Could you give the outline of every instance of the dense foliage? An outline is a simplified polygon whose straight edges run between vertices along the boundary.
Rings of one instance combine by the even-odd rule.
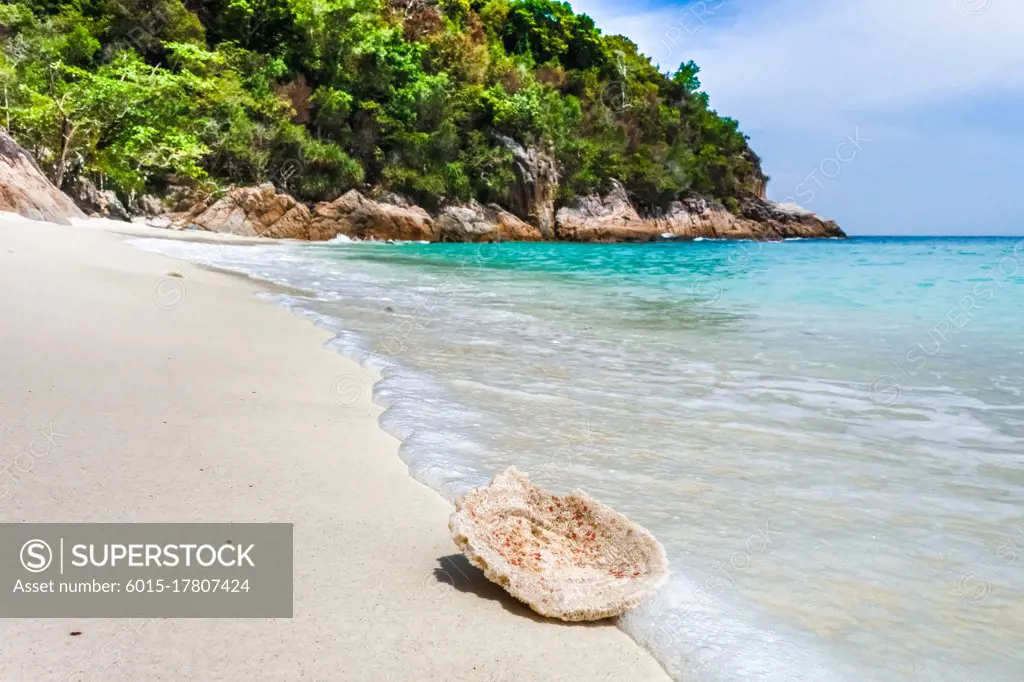
[[[178,184],[201,184],[211,188],[271,181],[305,200],[331,199],[352,187],[378,186],[406,194],[430,207],[445,199],[505,202],[512,182],[512,155],[500,139],[504,135],[554,153],[562,172],[561,198],[602,189],[619,178],[642,207],[662,204],[689,188],[736,206],[741,197],[756,192],[761,178],[759,163],[734,121],[710,110],[692,62],[664,75],[623,36],[603,36],[588,16],[574,14],[568,4],[544,0],[11,0],[0,6],[0,81],[3,121],[19,142],[31,150],[57,184],[66,187],[82,174],[128,197]]]

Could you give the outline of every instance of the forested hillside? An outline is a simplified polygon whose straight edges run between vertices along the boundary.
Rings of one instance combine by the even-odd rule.
[[[4,124],[59,186],[66,189],[83,176],[127,199],[185,183],[210,189],[256,184],[268,180],[303,201],[332,200],[351,188],[381,188],[404,194],[426,207],[474,199],[507,205],[514,177],[510,139],[555,157],[560,177],[559,200],[607,189],[614,178],[622,181],[635,205],[645,210],[664,206],[689,188],[735,209],[764,186],[758,161],[734,121],[710,110],[692,61],[663,74],[623,36],[603,36],[588,16],[574,14],[568,4],[545,0],[363,0],[16,0],[0,6],[0,82]]]

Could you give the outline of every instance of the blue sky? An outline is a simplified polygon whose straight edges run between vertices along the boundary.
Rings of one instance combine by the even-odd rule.
[[[739,120],[770,177],[769,198],[794,201],[835,220],[850,234],[1024,234],[1024,0],[705,0],[699,3],[680,0],[569,0],[576,11],[590,14],[605,34],[625,34],[666,71],[692,58],[702,69],[701,78],[715,110]]]

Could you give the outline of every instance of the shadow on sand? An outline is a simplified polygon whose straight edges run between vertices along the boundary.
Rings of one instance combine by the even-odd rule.
[[[439,589],[452,590],[474,595],[480,598],[496,601],[506,610],[518,616],[525,617],[540,623],[577,627],[614,627],[614,619],[605,619],[598,621],[567,622],[541,616],[533,611],[526,605],[513,597],[501,587],[487,579],[481,570],[471,564],[463,554],[454,554],[438,558],[439,566],[432,570]]]

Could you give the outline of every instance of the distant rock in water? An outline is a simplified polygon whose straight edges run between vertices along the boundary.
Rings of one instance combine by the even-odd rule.
[[[755,222],[766,236],[756,238],[791,238],[795,237],[808,238],[843,238],[847,236],[834,221],[823,218],[794,203],[780,203],[762,199],[749,201],[744,204],[742,214],[747,219]]]
[[[15,213],[33,220],[70,224],[70,218],[85,218],[84,214],[67,195],[62,192],[48,180],[29,153],[15,142],[4,129],[0,129],[0,211]]]
[[[835,222],[824,219],[794,204],[779,204],[763,198],[749,198],[743,205],[739,214],[734,214],[721,204],[693,194],[671,203],[668,210],[659,215],[642,218],[633,207],[623,186],[614,181],[611,190],[603,197],[595,195],[579,197],[558,211],[556,230],[558,238],[567,241],[599,242],[646,241],[706,238],[772,240],[796,237],[813,238],[842,238],[846,236]]]
[[[660,588],[668,580],[669,570],[664,548],[648,531],[579,490],[560,498],[530,483],[528,477],[511,467],[484,486],[470,491],[458,501],[448,524],[455,542],[474,565],[484,571],[484,575],[541,615],[568,621],[595,620],[620,615],[640,603],[643,598]]]

